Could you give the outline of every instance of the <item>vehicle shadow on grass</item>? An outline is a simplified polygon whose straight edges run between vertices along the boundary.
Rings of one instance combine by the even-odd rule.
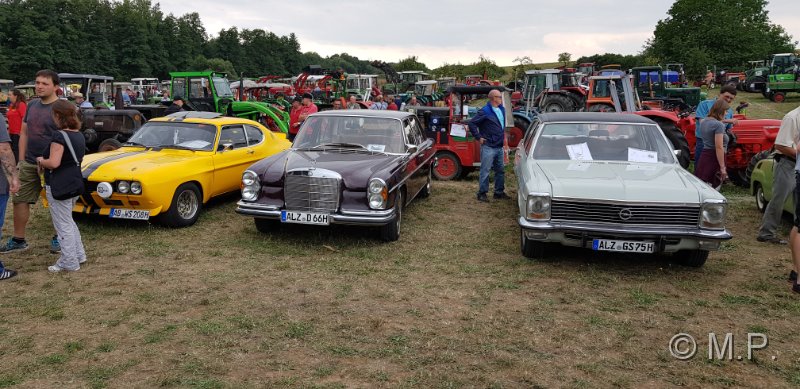
[[[546,248],[544,258],[531,260],[535,262],[550,264],[562,267],[579,267],[585,265],[593,265],[598,269],[607,269],[611,271],[625,270],[627,272],[648,272],[666,268],[686,270],[697,270],[694,268],[680,265],[672,254],[648,254],[634,253],[600,252],[584,248],[553,245]]]

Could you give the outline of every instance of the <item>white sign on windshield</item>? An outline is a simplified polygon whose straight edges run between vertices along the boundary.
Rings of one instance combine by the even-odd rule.
[[[658,163],[657,152],[639,149],[628,147],[628,161],[631,162]]]
[[[584,143],[568,145],[566,146],[569,156],[571,160],[593,160],[587,143],[585,141]]]

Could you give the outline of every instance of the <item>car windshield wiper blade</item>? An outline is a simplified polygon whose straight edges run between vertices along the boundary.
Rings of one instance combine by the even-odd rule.
[[[151,147],[136,142],[128,141],[121,144],[124,146],[132,146],[147,147]]]
[[[312,147],[312,149],[328,147],[336,147],[353,148],[357,148],[366,149],[366,147],[360,144],[354,143],[345,143],[341,142],[339,143],[325,143]]]
[[[196,151],[196,149],[191,148],[184,146],[172,144],[173,145],[165,145],[154,146],[157,148],[164,149],[162,148],[176,149],[194,151]]]

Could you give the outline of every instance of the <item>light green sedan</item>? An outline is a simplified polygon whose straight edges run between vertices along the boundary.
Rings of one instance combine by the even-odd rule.
[[[732,238],[725,227],[727,204],[725,197],[680,166],[672,147],[656,123],[644,117],[632,114],[592,113],[549,113],[540,115],[534,121],[517,149],[514,166],[518,181],[518,197],[521,252],[525,256],[531,258],[541,257],[559,245],[580,247],[597,251],[640,253],[672,253],[680,264],[700,268],[706,261],[710,251],[719,249],[721,242]]]
[[[753,160],[757,161],[752,169],[750,184],[750,193],[755,196],[756,204],[761,213],[765,211],[768,204],[771,200],[773,196],[773,187],[774,167],[776,162],[773,155],[768,151],[764,151],[754,156]],[[794,200],[792,195],[790,194],[784,204],[783,210],[794,215]]]

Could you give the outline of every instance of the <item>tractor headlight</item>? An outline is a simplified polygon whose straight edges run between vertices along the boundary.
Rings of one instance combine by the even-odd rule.
[[[370,180],[368,187],[368,195],[369,207],[372,209],[385,209],[387,203],[388,195],[388,188],[385,182],[378,178],[374,178]]]
[[[258,198],[261,187],[260,182],[256,173],[247,169],[243,174],[242,178],[241,187],[241,191],[242,199],[248,201],[254,201]]]
[[[723,201],[705,202],[701,209],[699,228],[722,230],[724,228],[726,217],[727,203]]]
[[[130,183],[127,181],[119,181],[117,184],[117,191],[120,193],[125,194],[129,193],[130,189]]]
[[[526,203],[526,213],[525,215],[526,219],[533,221],[546,221],[550,219],[551,212],[551,198],[549,194],[529,194]]]
[[[142,192],[142,187],[141,183],[137,181],[133,181],[130,185],[130,192],[135,195],[140,195]]]

